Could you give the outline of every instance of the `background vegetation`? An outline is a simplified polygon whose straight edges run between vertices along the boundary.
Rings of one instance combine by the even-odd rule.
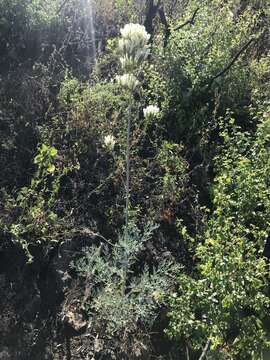
[[[270,339],[269,326],[270,189],[269,185],[270,105],[270,62],[269,47],[270,5],[268,0],[166,0],[162,1],[144,0],[0,0],[0,225],[0,282],[1,294],[0,357],[4,359],[223,359],[255,360],[266,359]],[[131,22],[143,24],[150,35],[150,54],[136,73],[141,85],[134,92],[129,113],[130,95],[114,80],[121,72],[118,44],[121,27]],[[130,221],[125,225],[126,134],[129,114],[131,115],[130,152]],[[160,111],[157,117],[145,117],[143,110],[149,105],[157,105]]]

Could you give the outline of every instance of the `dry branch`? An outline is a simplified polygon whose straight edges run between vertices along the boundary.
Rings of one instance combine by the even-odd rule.
[[[194,25],[196,16],[199,10],[199,8],[197,8],[194,12],[191,18],[184,23],[179,25],[174,28],[174,31],[177,31],[181,29],[187,25]]]
[[[255,41],[255,40],[256,39],[252,38],[241,48],[231,60],[225,68],[223,69],[208,82],[208,87],[212,87],[211,86],[216,79],[224,75],[233,65],[238,59],[243,52],[251,45],[251,43]]]

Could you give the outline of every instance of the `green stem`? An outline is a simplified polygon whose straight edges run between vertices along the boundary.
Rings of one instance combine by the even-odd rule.
[[[126,231],[128,226],[129,220],[129,209],[130,195],[129,191],[130,183],[130,139],[131,123],[131,119],[132,97],[132,93],[130,93],[130,100],[128,108],[128,122],[127,126],[126,143],[126,197],[125,216],[125,221]]]

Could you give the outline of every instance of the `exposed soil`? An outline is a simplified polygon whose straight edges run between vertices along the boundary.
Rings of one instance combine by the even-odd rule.
[[[1,311],[0,334],[0,360],[13,360],[78,359],[87,359],[87,335],[85,334],[86,322],[80,310],[80,299],[84,297],[85,286],[72,276],[69,264],[77,253],[86,245],[92,242],[92,238],[75,238],[60,246],[53,249],[45,256],[43,262],[36,256],[33,264],[27,266],[25,256],[16,246],[9,242],[0,249],[0,307]]]

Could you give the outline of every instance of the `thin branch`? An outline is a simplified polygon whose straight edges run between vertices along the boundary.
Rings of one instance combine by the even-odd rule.
[[[165,30],[164,39],[164,47],[166,47],[169,38],[171,33],[170,29],[165,13],[163,6],[159,8],[158,11],[161,22],[164,26]]]
[[[224,75],[232,66],[238,59],[243,52],[251,45],[251,43],[255,41],[255,40],[256,39],[252,38],[240,49],[232,59],[227,66],[211,79],[210,80],[208,84],[208,87],[210,87],[216,79]]]
[[[189,353],[189,349],[187,344],[186,346],[186,360],[190,360]]]
[[[169,31],[169,25],[167,21],[163,6],[158,9],[158,10],[161,22],[165,27],[166,31]]]
[[[184,23],[179,25],[174,28],[174,31],[177,31],[181,29],[187,25],[194,25],[195,23],[195,19],[197,14],[200,9],[201,8],[197,8],[194,12],[191,18]]]
[[[63,1],[60,5],[57,12],[57,15],[59,15],[62,10],[66,4],[67,4],[69,0],[63,0]]]
[[[70,43],[70,42],[72,36],[75,25],[75,21],[77,16],[77,11],[75,11],[72,18],[72,22],[68,32],[62,43],[61,47],[59,49],[59,53],[60,53],[67,48]]]
[[[209,338],[204,348],[203,349],[202,353],[199,359],[199,360],[203,360],[206,355],[210,345],[211,341]]]

